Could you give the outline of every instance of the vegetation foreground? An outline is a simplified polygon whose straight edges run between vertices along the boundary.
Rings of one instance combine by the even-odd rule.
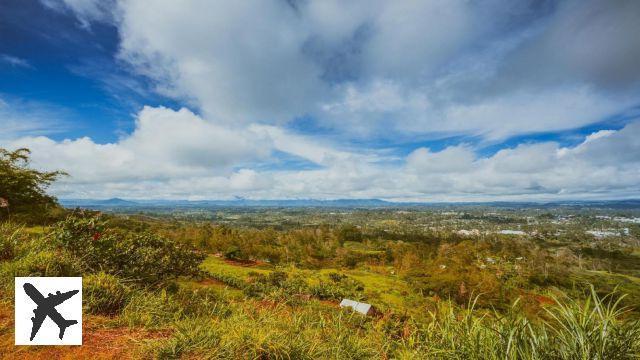
[[[44,230],[4,223],[0,228],[3,330],[0,334],[1,352],[19,358],[52,357],[51,348],[17,348],[13,346],[13,330],[11,325],[13,276],[84,276],[85,327],[85,341],[104,342],[98,334],[115,334],[111,340],[120,352],[114,355],[112,347],[91,347],[91,342],[80,348],[55,349],[54,357],[183,358],[367,359],[372,358],[519,359],[635,359],[640,353],[640,325],[629,308],[621,306],[624,297],[616,293],[600,297],[592,287],[586,299],[576,300],[559,295],[549,295],[533,316],[519,298],[507,309],[499,310],[477,305],[483,294],[471,296],[468,304],[458,304],[453,300],[434,300],[413,311],[400,312],[401,306],[383,308],[383,315],[368,317],[337,308],[337,301],[344,296],[364,297],[366,284],[340,272],[321,272],[314,277],[303,277],[295,266],[277,267],[226,260],[210,255],[207,260],[201,252],[170,240],[149,234],[123,233],[121,229],[107,229],[93,218],[72,217]]]

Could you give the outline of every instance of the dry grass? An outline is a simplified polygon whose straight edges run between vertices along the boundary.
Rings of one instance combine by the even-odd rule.
[[[85,359],[140,359],[140,345],[149,340],[158,340],[170,337],[172,332],[168,330],[148,330],[141,328],[111,327],[113,320],[105,317],[95,316],[85,316],[83,323],[83,346],[14,346],[14,338],[13,309],[3,304],[0,309],[0,359],[21,359],[29,360],[44,359],[48,360]]]

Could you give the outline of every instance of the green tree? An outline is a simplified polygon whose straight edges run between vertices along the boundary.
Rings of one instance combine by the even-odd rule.
[[[62,171],[44,172],[29,168],[30,149],[21,148],[14,151],[10,151],[0,148],[0,197],[7,200],[9,206],[8,211],[0,211],[0,219],[5,219],[12,213],[21,217],[33,219],[41,219],[48,208],[58,208],[56,198],[46,193],[46,188],[53,182],[61,176],[67,175]]]

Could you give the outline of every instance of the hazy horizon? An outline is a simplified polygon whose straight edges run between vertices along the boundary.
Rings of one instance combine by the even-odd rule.
[[[232,198],[222,199],[183,199],[177,198],[173,199],[161,198],[125,198],[116,197],[112,198],[60,198],[61,205],[80,203],[120,201],[126,202],[137,203],[141,205],[148,203],[160,203],[191,202],[195,203],[202,202],[238,203],[245,202],[265,203],[272,202],[298,202],[302,203],[307,202],[329,203],[336,202],[375,202],[393,204],[423,204],[427,205],[448,204],[478,204],[501,203],[511,203],[515,204],[522,203],[540,204],[569,203],[610,203],[633,202],[640,202],[640,198],[600,199],[561,199],[545,200],[541,199],[535,200],[445,200],[438,201],[420,200],[415,201],[372,198],[335,198],[329,199],[307,198],[285,198],[277,199],[273,198],[267,199]]]

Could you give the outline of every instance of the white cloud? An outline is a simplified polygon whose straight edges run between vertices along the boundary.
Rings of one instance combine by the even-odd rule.
[[[301,49],[309,34],[296,12],[284,2],[264,1],[214,2],[192,1],[160,1],[154,4],[154,11],[150,13],[147,1],[129,1],[120,3],[122,13],[121,36],[121,58],[142,67],[150,76],[161,81],[159,85],[167,93],[194,99],[199,107],[203,109],[209,118],[225,122],[281,121],[303,113],[312,107],[312,101],[324,87],[319,78],[320,69],[303,54]],[[167,79],[168,74],[174,74]]]
[[[253,124],[248,127],[249,131],[272,140],[274,148],[280,151],[304,158],[317,164],[328,166],[335,163],[354,160],[361,162],[374,162],[383,160],[380,156],[372,152],[365,154],[356,153],[344,150],[336,149],[333,145],[325,143],[311,137],[291,133],[279,127]]]
[[[462,198],[466,195],[473,194],[490,197],[503,197],[509,195],[537,199],[546,197],[551,198],[557,195],[587,197],[591,194],[599,194],[603,196],[612,196],[618,193],[637,194],[640,189],[637,179],[640,172],[640,121],[628,125],[619,131],[607,130],[588,135],[582,143],[574,147],[564,148],[554,142],[523,144],[511,149],[502,149],[489,158],[479,158],[469,163],[470,155],[464,148],[453,147],[434,153],[424,149],[417,150],[408,157],[407,169],[410,174],[415,174],[415,178],[408,177],[411,184],[406,186],[420,189],[424,195],[455,196]],[[447,171],[447,165],[466,164],[466,170],[455,172]]]
[[[640,38],[629,35],[640,33],[640,24],[637,20],[640,13],[640,2],[632,0],[609,1],[603,0],[571,0],[560,3],[556,12],[547,22],[546,26],[529,41],[525,42],[508,57],[504,70],[507,81],[519,83],[531,83],[546,86],[566,82],[581,81],[618,90],[637,86],[640,79],[640,70],[636,64],[640,61]]]
[[[136,130],[116,143],[97,144],[88,137],[57,142],[43,136],[22,138],[6,143],[10,148],[27,147],[33,151],[33,164],[39,168],[52,169],[63,169],[72,175],[71,182],[78,183],[100,183],[112,181],[147,180],[161,180],[229,173],[233,167],[244,162],[267,157],[271,148],[269,141],[244,132],[211,124],[186,109],[176,111],[161,107],[157,108],[145,107],[136,117]]]
[[[350,178],[350,182],[326,191],[335,195],[356,187],[355,183],[367,184],[366,169],[370,169],[380,158],[370,154],[365,155],[337,149],[330,144],[323,144],[306,137],[294,134],[277,127],[251,124],[246,127],[221,126],[204,120],[187,109],[173,110],[162,107],[145,107],[136,116],[135,130],[115,143],[99,144],[87,137],[57,141],[44,136],[28,136],[0,141],[0,146],[11,149],[26,147],[32,149],[32,167],[48,170],[65,170],[71,177],[64,178],[52,188],[60,197],[100,197],[119,196],[139,198],[227,198],[237,194],[262,192],[266,196],[294,189],[296,185],[284,186],[280,191],[275,184],[280,177],[290,177],[293,181],[296,176],[306,177],[314,173],[282,172],[282,174],[271,172],[260,173],[250,168],[254,164],[269,160],[272,151],[277,150],[301,157],[322,166],[328,167],[333,181]],[[325,192],[323,185],[306,184],[303,188],[310,191]]]
[[[133,135],[114,144],[99,145],[86,138],[56,142],[43,137],[23,139],[13,142],[13,146],[30,146],[34,151],[34,166],[66,169],[73,175],[53,188],[58,196],[103,198],[114,196],[133,198],[226,199],[238,196],[249,198],[384,198],[400,200],[440,201],[453,200],[535,200],[571,198],[609,198],[632,196],[640,191],[638,180],[640,171],[640,122],[632,123],[620,130],[611,130],[586,136],[583,142],[573,147],[563,147],[554,142],[522,144],[510,149],[503,149],[488,157],[478,157],[471,147],[463,145],[449,147],[437,152],[422,147],[409,154],[402,165],[367,160],[362,155],[338,156],[316,170],[253,170],[249,168],[232,169],[229,164],[263,156],[253,148],[245,146],[241,137],[229,138],[232,134],[198,127],[196,116],[185,111],[177,112],[165,109],[148,109],[140,117],[155,115],[194,118],[183,122],[181,127],[191,127],[193,131],[204,131],[212,144],[198,144],[202,151],[213,151],[214,160],[197,156],[189,161],[183,159],[190,151],[180,152],[182,145],[168,144],[163,132],[172,132],[176,128],[163,128],[161,119],[157,128],[150,122],[140,121],[136,133],[155,132],[160,135],[152,144],[146,136]],[[236,144],[234,151],[226,150],[227,158],[221,158],[217,149],[219,140],[227,147]],[[172,147],[173,152],[160,151],[153,154],[155,147]],[[314,151],[308,157],[324,162]],[[260,139],[264,133],[250,134]],[[319,146],[310,141],[309,146]]]
[[[374,83],[362,88],[358,88],[352,85],[345,87],[343,98],[338,102],[325,104],[323,108],[329,116],[328,119],[336,124],[344,123],[345,119],[350,119],[348,131],[357,134],[373,135],[390,131],[407,135],[414,134],[465,134],[480,135],[489,140],[503,139],[515,135],[542,132],[550,132],[577,128],[596,122],[636,103],[636,98],[631,96],[619,96],[614,99],[605,96],[591,88],[585,86],[554,89],[546,92],[533,92],[525,90],[519,90],[503,96],[486,97],[474,102],[460,103],[441,101],[433,102],[422,92],[406,92],[396,83],[387,81]]]
[[[635,65],[640,59],[640,45],[628,35],[637,33],[637,1],[571,1],[551,7],[532,0],[471,2],[462,0],[396,1],[242,1],[162,0],[154,2],[152,12],[145,0],[126,0],[112,6],[112,21],[118,26],[121,40],[119,58],[132,64],[138,72],[156,80],[156,91],[182,100],[199,109],[209,121],[228,124],[259,122],[277,126],[300,116],[313,115],[321,124],[353,137],[383,137],[448,134],[480,135],[495,140],[526,133],[565,130],[590,124],[635,105],[637,92],[610,91],[612,87],[640,89],[640,76]],[[105,21],[103,2],[94,1],[55,0],[83,18]]]
[[[414,141],[453,135],[477,136],[485,144],[524,134],[574,129],[593,124],[636,105],[640,88],[640,43],[637,1],[576,0],[546,6],[535,0],[478,2],[462,0],[390,1],[248,1],[158,0],[151,7],[146,0],[107,1],[42,0],[59,11],[73,11],[86,29],[92,21],[110,22],[118,28],[120,39],[118,59],[133,66],[133,71],[152,80],[155,91],[179,100],[196,111],[146,107],[136,117],[135,130],[114,143],[98,144],[88,138],[57,141],[32,135],[36,125],[21,128],[16,120],[8,117],[3,144],[32,147],[35,166],[67,170],[73,176],[55,189],[62,195],[189,198],[221,198],[236,195],[258,198],[329,197],[379,197],[426,200],[590,196],[638,196],[639,190],[640,123],[632,123],[620,130],[604,130],[590,135],[577,147],[563,147],[556,142],[529,143],[502,150],[489,157],[479,157],[470,144],[458,144],[439,151],[417,148],[398,166],[396,157],[368,149],[370,138]],[[273,160],[274,149],[318,164],[315,170],[256,170]],[[319,135],[290,132],[284,125],[298,117],[310,117],[335,134],[333,143]],[[335,138],[360,141],[336,145]]]
[[[421,147],[407,156],[405,164],[401,167],[348,161],[319,170],[266,173],[262,175],[272,177],[274,182],[272,187],[243,195],[256,198],[305,197],[340,198],[347,194],[351,197],[381,197],[399,200],[438,201],[493,200],[541,200],[587,198],[610,198],[634,196],[640,191],[640,185],[637,181],[640,171],[640,122],[635,122],[607,136],[586,137],[584,142],[574,147],[565,148],[554,142],[523,144],[511,149],[504,149],[489,157],[478,157],[472,149],[466,146],[452,146],[436,153]],[[621,152],[626,152],[629,156],[616,156]]]
[[[432,152],[426,148],[420,148],[412,152],[407,158],[407,166],[413,170],[420,174],[446,174],[454,172],[468,172],[472,170],[474,166],[475,155],[472,149],[463,146],[451,146],[439,152]]]

